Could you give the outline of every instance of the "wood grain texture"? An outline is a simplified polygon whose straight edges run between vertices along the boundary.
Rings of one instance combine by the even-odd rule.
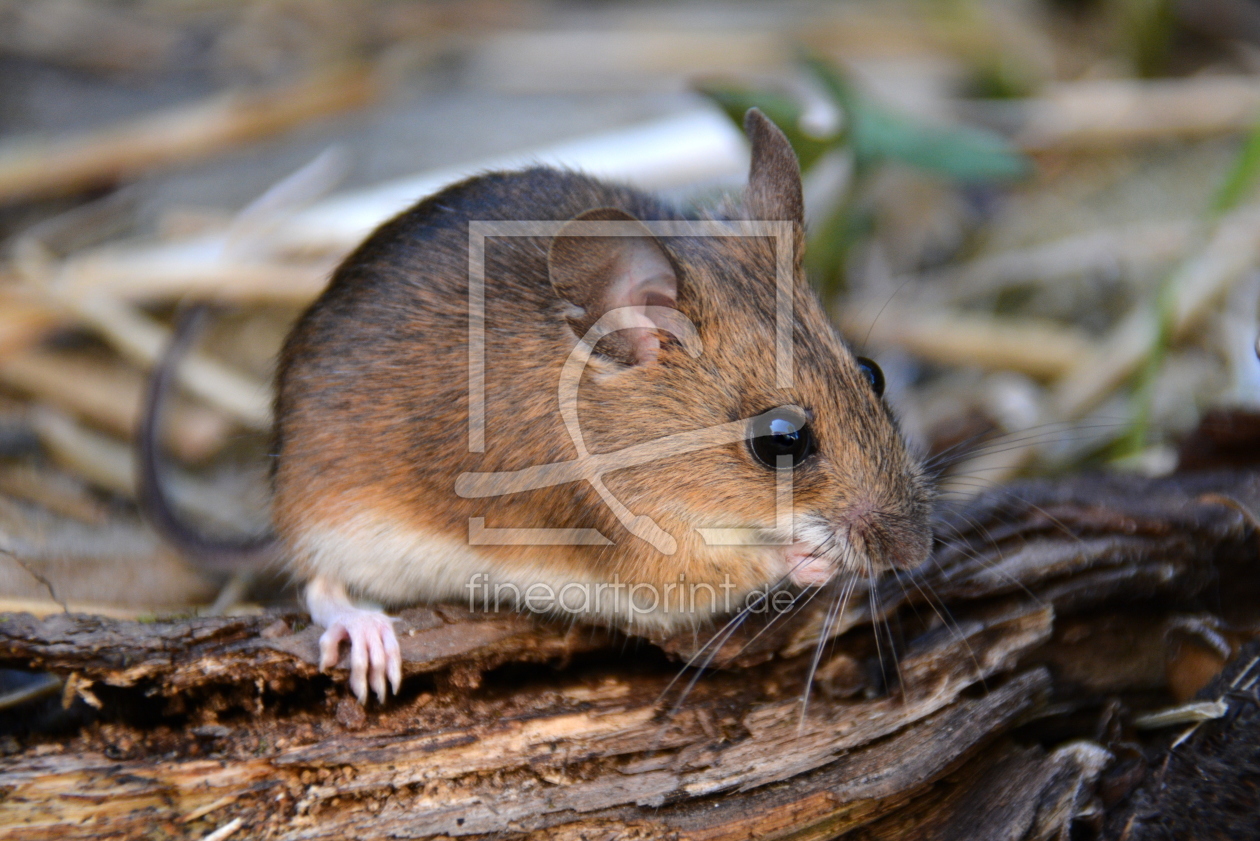
[[[345,693],[343,672],[321,676],[314,665],[316,632],[293,614],[139,623],[76,615],[0,619],[0,664],[53,672],[65,678],[64,700],[82,719],[68,736],[27,732],[0,763],[0,822],[12,838],[197,838],[239,819],[238,838],[530,838],[1055,839],[1103,828],[1099,780],[1116,776],[1123,739],[1136,738],[1116,704],[1163,704],[1164,630],[1173,619],[1208,603],[1241,627],[1254,582],[1256,478],[1250,474],[1217,473],[1158,480],[1098,476],[1029,484],[981,498],[947,527],[932,564],[897,585],[883,585],[825,633],[822,612],[811,607],[773,624],[766,619],[734,634],[687,693],[678,662],[705,649],[691,637],[653,642],[513,615],[479,615],[451,606],[410,609],[398,620],[406,670],[401,694],[386,705],[360,709]],[[828,637],[818,683],[803,710],[804,679],[817,641]]]

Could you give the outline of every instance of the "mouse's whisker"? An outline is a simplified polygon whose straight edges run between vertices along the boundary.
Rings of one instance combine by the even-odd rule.
[[[763,603],[769,600],[771,594],[788,581],[791,575],[797,568],[834,548],[834,541],[829,541],[796,563],[785,575],[759,595],[755,601],[746,605],[693,654],[659,695],[656,704],[662,703],[671,690],[689,669],[694,669],[694,673],[666,715],[666,721],[672,719],[679,711],[716,655],[730,638],[747,619],[761,608]],[[785,611],[776,613],[759,631],[743,644],[733,656],[737,657],[741,654],[782,617],[793,611],[799,602],[802,608],[810,603],[823,588],[813,588],[802,604],[801,593],[795,595]]]
[[[925,602],[959,643],[963,645],[978,674],[982,672],[979,660],[962,629],[944,601],[934,594],[930,585],[925,582],[920,582],[915,575],[906,576]],[[905,581],[899,577],[899,582],[903,592],[909,595],[905,588]],[[918,615],[918,611],[912,599],[907,600]]]
[[[888,672],[881,643],[880,623],[883,622],[886,630],[889,629],[888,621],[880,618],[876,598],[876,583],[872,580],[872,585],[868,590],[868,600],[873,634],[876,650],[877,659],[886,689]],[[900,669],[892,643],[891,631],[889,631],[888,645],[890,657],[896,670],[900,675]]]
[[[890,673],[895,674],[900,687],[900,664],[894,644],[890,621],[878,613],[877,588],[873,586],[867,591],[868,609],[872,614],[871,629],[876,649],[876,659],[879,665],[882,684],[880,690],[886,694],[891,694],[893,690]]]
[[[1119,428],[1128,423],[1124,419],[1095,418],[1076,421],[1071,420],[1051,421],[1014,430],[1002,431],[995,429],[986,430],[967,437],[934,454],[926,460],[926,464],[932,465],[961,451],[969,454],[991,445],[1024,438],[1029,439],[1045,436],[1057,435],[1064,431],[1070,432]]]
[[[834,599],[825,616],[813,654],[802,693],[801,708],[798,725],[798,734],[804,732],[810,695],[815,677],[825,649],[830,641],[831,631],[839,617],[843,616],[850,598],[856,587],[857,577],[853,576],[847,581],[840,596]]]
[[[939,524],[952,530],[960,539],[955,543],[943,543],[948,547],[953,549],[990,572],[994,573],[1021,591],[1040,607],[1045,605],[1043,600],[1022,581],[1001,569],[1003,559],[1001,547],[984,526],[970,516],[963,514],[963,518],[970,522],[972,526],[982,533],[999,557],[996,562],[988,559],[978,550],[971,548],[970,543],[954,525],[945,523]],[[934,560],[938,569],[942,569],[939,562]]]
[[[759,596],[757,600],[750,605],[746,605],[739,611],[683,664],[675,676],[660,693],[655,703],[659,705],[688,670],[694,670],[693,675],[681,692],[678,699],[667,713],[667,720],[676,715],[703,673],[708,667],[726,642],[769,595],[768,591]]]
[[[960,441],[926,459],[923,465],[925,472],[937,482],[947,476],[952,482],[956,477],[948,472],[951,467],[967,460],[1027,448],[1034,448],[1049,444],[1068,443],[1097,440],[1100,433],[1124,428],[1125,422],[1096,420],[1091,422],[1069,421],[1050,422],[1020,430],[1007,432],[987,431]]]
[[[784,610],[775,612],[774,616],[736,652],[733,658],[742,655],[752,644],[772,627],[782,617],[805,607],[822,591],[825,587],[811,587],[803,602],[799,601],[806,591],[797,592]],[[837,548],[837,541],[829,538],[826,542],[793,566],[793,570],[819,557],[826,557],[832,550]],[[790,570],[770,588],[771,593],[787,582],[791,574]]]

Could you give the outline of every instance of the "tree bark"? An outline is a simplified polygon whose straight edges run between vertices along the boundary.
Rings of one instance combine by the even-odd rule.
[[[46,703],[77,716],[70,734],[40,731],[30,704],[0,766],[0,823],[13,839],[238,837],[296,839],[402,837],[674,838],[1051,839],[1111,833],[1126,809],[1151,808],[1124,752],[1136,744],[1148,768],[1186,726],[1137,731],[1133,714],[1175,704],[1171,675],[1183,666],[1169,632],[1191,616],[1217,629],[1233,654],[1258,628],[1256,549],[1260,477],[1222,471],[1152,480],[1102,475],[1020,485],[985,497],[943,519],[934,559],[920,571],[856,595],[828,622],[837,593],[824,592],[788,617],[755,616],[726,636],[644,640],[609,631],[445,606],[407,610],[398,623],[405,664],[404,688],[390,703],[362,708],[346,693],[343,670],[322,676],[316,668],[316,631],[294,614],[139,623],[78,615],[0,619],[0,666],[51,672],[64,678],[62,698]],[[821,659],[811,692],[804,686],[817,650]]]

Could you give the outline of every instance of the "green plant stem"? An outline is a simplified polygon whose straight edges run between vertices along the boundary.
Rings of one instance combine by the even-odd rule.
[[[1173,322],[1176,293],[1175,282],[1186,262],[1187,257],[1177,269],[1168,273],[1161,281],[1152,316],[1157,324],[1154,338],[1143,365],[1133,377],[1133,415],[1126,434],[1117,444],[1113,454],[1118,458],[1130,457],[1141,451],[1150,442],[1155,388],[1173,338]],[[1204,227],[1209,230],[1215,227],[1223,216],[1238,206],[1260,180],[1260,122],[1257,122],[1215,194],[1208,209]]]

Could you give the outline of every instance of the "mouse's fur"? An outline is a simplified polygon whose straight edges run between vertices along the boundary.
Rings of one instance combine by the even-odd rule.
[[[298,323],[285,345],[279,370],[274,522],[297,574],[337,580],[359,595],[389,606],[443,599],[468,600],[474,574],[484,586],[548,584],[554,593],[570,582],[640,582],[657,587],[708,584],[717,589],[693,588],[689,608],[639,613],[599,609],[586,618],[672,628],[742,604],[742,594],[781,583],[791,569],[782,548],[707,546],[695,527],[774,527],[776,473],[757,462],[743,443],[733,443],[608,473],[606,486],[633,514],[650,516],[679,542],[669,556],[627,532],[589,483],[579,481],[495,498],[461,499],[454,486],[461,473],[516,470],[577,457],[558,411],[559,374],[593,312],[608,302],[607,281],[621,263],[664,258],[672,269],[674,305],[695,327],[703,349],[698,357],[649,325],[622,342],[612,333],[583,375],[577,409],[588,450],[601,454],[681,432],[737,421],[787,403],[810,411],[818,455],[793,473],[797,531],[840,572],[865,574],[918,564],[929,551],[929,491],[919,463],[907,450],[892,419],[804,281],[797,247],[793,293],[794,386],[775,389],[775,255],[772,239],[643,236],[628,253],[612,240],[557,249],[544,237],[489,238],[485,250],[485,452],[468,452],[469,220],[569,220],[598,209],[597,218],[682,220],[680,212],[645,194],[570,172],[535,168],[482,175],[447,188],[382,226],[338,268],[329,287]],[[801,238],[800,171],[781,133],[760,116],[749,121],[754,150],[750,187],[734,218],[788,220]],[[599,530],[612,544],[571,546],[470,545],[470,518],[484,518],[485,528],[579,528]]]

